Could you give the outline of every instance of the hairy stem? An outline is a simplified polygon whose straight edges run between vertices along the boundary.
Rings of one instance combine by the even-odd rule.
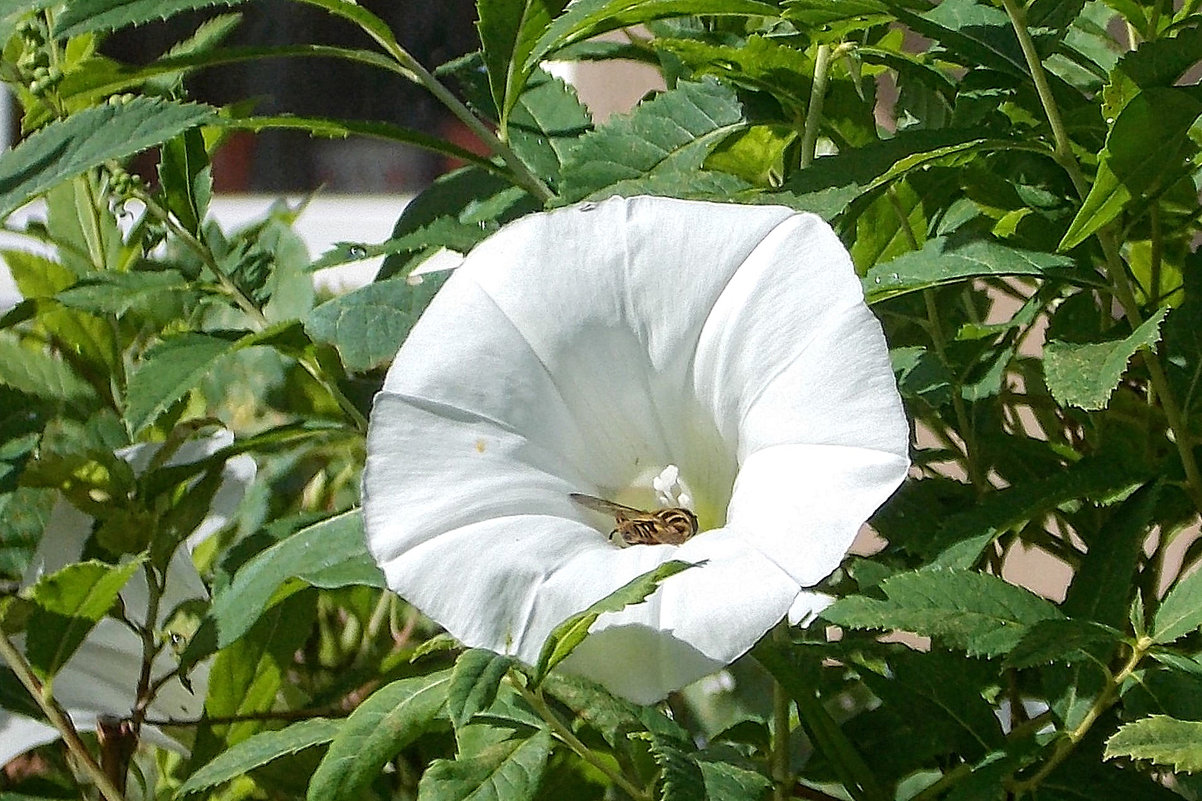
[[[24,657],[4,632],[0,628],[0,655],[14,672],[62,738],[67,747],[106,801],[125,801],[123,795],[88,751],[70,718],[53,698],[48,689],[37,677]]]

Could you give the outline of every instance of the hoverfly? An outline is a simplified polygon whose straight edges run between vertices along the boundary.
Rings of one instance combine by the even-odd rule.
[[[611,540],[617,534],[626,545],[655,544],[679,545],[698,533],[698,520],[693,512],[683,507],[661,508],[650,512],[619,504],[594,496],[578,493],[570,493],[571,499],[585,508],[613,516],[617,524],[610,535]]]

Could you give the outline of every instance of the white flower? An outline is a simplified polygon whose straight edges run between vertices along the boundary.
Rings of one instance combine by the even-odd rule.
[[[99,621],[76,652],[53,680],[53,696],[67,711],[78,730],[92,729],[101,715],[128,716],[136,700],[137,685],[142,663],[142,644],[139,638],[121,622],[108,616]],[[188,538],[184,548],[178,548],[169,564],[156,625],[161,627],[179,604],[208,594],[191,559],[191,549],[226,525],[257,471],[251,456],[239,455],[225,462],[222,481],[212,500],[211,512]],[[25,579],[27,584],[82,559],[83,548],[92,531],[93,519],[61,499],[54,509]],[[201,714],[208,684],[208,662],[197,665],[190,675],[191,691],[176,679],[165,683],[149,707],[149,717],[195,718]],[[48,724],[0,709],[0,766],[24,751],[59,738],[58,731]],[[187,464],[206,457],[233,443],[233,436],[225,430],[204,439],[185,443],[166,462],[167,466]],[[144,621],[148,608],[148,591],[144,576],[139,570],[120,593],[124,607],[131,619]],[[139,445],[117,452],[139,473],[145,470],[159,445]],[[176,664],[169,649],[164,649],[153,662],[152,677],[167,674]],[[180,747],[154,727],[143,727],[142,736],[159,744]],[[14,640],[22,646],[23,636]]]
[[[640,197],[585,204],[519,219],[478,246],[441,289],[398,354],[372,410],[363,501],[369,544],[391,587],[467,645],[508,653],[532,663],[553,626],[670,558],[705,564],[669,578],[647,602],[601,618],[563,668],[589,677],[636,702],[650,702],[737,659],[786,614],[796,622],[827,602],[808,590],[838,566],[862,522],[895,490],[907,468],[907,428],[880,326],[866,306],[848,255],[821,219],[786,209]],[[645,509],[658,507],[657,493],[690,500],[702,531],[684,544],[618,547],[607,538],[613,523],[571,502],[569,492],[587,493]]]

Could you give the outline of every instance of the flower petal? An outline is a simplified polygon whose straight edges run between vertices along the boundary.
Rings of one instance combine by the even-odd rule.
[[[364,504],[369,544],[393,588],[466,643],[532,659],[554,625],[671,557],[706,563],[667,580],[648,602],[599,619],[590,638],[564,664],[635,700],[652,701],[734,659],[748,648],[841,560],[855,530],[905,475],[907,432],[879,325],[865,306],[850,260],[825,222],[790,210],[641,197],[588,204],[522,218],[479,245],[448,280],[398,353],[373,412],[364,482]],[[675,547],[661,545],[616,549],[567,496],[572,491],[612,497],[646,478],[648,503],[654,497],[650,480],[669,464],[679,465],[702,514],[727,524]]]

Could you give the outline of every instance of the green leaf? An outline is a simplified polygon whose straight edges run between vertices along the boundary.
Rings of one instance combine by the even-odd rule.
[[[1106,743],[1104,758],[1109,759],[1121,756],[1150,761],[1155,764],[1169,766],[1178,771],[1191,772],[1202,771],[1202,721],[1186,721],[1160,715],[1156,715],[1123,725]]]
[[[218,121],[223,127],[254,132],[274,129],[303,131],[310,136],[333,139],[345,139],[353,135],[407,144],[504,174],[503,169],[478,154],[445,140],[418,130],[376,120],[339,119],[288,114],[283,115],[223,118]],[[312,0],[298,0],[314,4]]]
[[[1098,659],[1092,652],[1103,646],[1108,654],[1122,639],[1122,633],[1108,626],[1090,621],[1067,619],[1050,619],[1038,622],[1031,626],[1003,663],[1003,668],[1020,669],[1056,663],[1070,664]]]
[[[216,115],[212,108],[204,105],[175,103],[156,98],[136,97],[129,102],[92,107],[50,124],[27,138],[11,150],[0,156],[0,218],[6,217],[29,200],[65,180],[112,159],[121,159],[158,144],[190,128],[215,121]]]
[[[63,360],[46,352],[43,347],[28,348],[7,332],[0,332],[0,383],[24,393],[49,400],[55,400],[84,405],[96,398],[95,390],[86,382]]]
[[[495,231],[502,225],[525,214],[542,209],[542,203],[497,175],[477,168],[467,167],[441,176],[405,207],[392,233],[392,238],[429,237],[425,243],[415,242],[407,247],[407,253],[387,257],[376,278],[377,282],[405,275],[437,250],[444,247],[464,253]]]
[[[1116,68],[1142,88],[1174,85],[1186,70],[1198,62],[1202,47],[1202,27],[1184,28],[1174,37],[1166,37],[1141,42],[1136,50],[1126,53],[1119,61]]]
[[[656,707],[639,705],[613,695],[597,684],[581,677],[562,673],[552,673],[547,676],[541,687],[572,711],[575,717],[596,730],[611,748],[620,749],[628,743],[627,735],[634,731],[648,731],[678,740],[688,738],[688,733]]]
[[[651,756],[660,770],[660,801],[706,801],[706,789],[703,775],[700,766],[694,757],[694,749],[687,745],[687,741],[668,738],[648,732],[633,735],[649,743]]]
[[[893,20],[888,7],[882,0],[787,0],[784,17],[807,29],[820,29],[826,26],[839,29],[840,33],[866,28]]]
[[[167,207],[187,230],[194,235],[199,235],[202,223],[207,213],[212,191],[211,166],[202,133],[197,129],[191,129],[165,143],[160,151],[159,176]]]
[[[973,655],[999,656],[1014,648],[1031,626],[1039,621],[1064,617],[1054,605],[1026,590],[993,576],[972,571],[933,568],[890,576],[878,586],[886,596],[884,600],[865,596],[853,596],[841,599],[824,611],[820,616],[832,623],[852,628],[902,630],[928,636]]]
[[[27,629],[26,650],[31,665],[45,678],[52,677],[72,656],[98,621],[105,616],[117,600],[120,592],[143,563],[143,559],[136,559],[119,566],[93,560],[70,565],[52,574],[42,577],[32,589],[30,598],[36,603]]]
[[[983,695],[997,680],[996,665],[982,660],[966,659],[960,654],[935,649],[927,653],[904,651],[890,656],[884,675],[868,668],[860,671],[863,682],[881,702],[879,706],[862,714],[845,725],[846,734],[862,752],[874,755],[873,766],[880,780],[899,778],[946,755],[973,762],[1005,744],[1003,733],[993,709]],[[889,749],[890,742],[906,741],[905,749]]]
[[[754,0],[576,0],[551,25],[532,47],[523,68],[530,71],[557,50],[606,32],[668,17],[699,14],[778,17],[780,12],[771,4]]]
[[[223,358],[234,351],[237,341],[227,336],[218,336],[196,332],[187,332],[155,344],[146,353],[141,366],[128,378],[128,396],[125,417],[131,431],[136,434],[150,425],[172,405],[214,371]]]
[[[1069,343],[1057,341],[1048,342],[1045,346],[1044,372],[1048,388],[1058,403],[1088,410],[1100,410],[1106,408],[1111,394],[1120,381],[1130,359],[1140,349],[1153,347],[1160,338],[1160,326],[1168,312],[1168,307],[1161,309],[1124,339],[1098,343]]]
[[[132,432],[136,434],[152,424],[173,404],[183,397],[216,369],[224,358],[238,351],[258,346],[268,346],[294,355],[309,344],[298,320],[286,320],[257,332],[234,331],[188,332],[158,342],[147,350],[139,367],[128,379],[125,419]]]
[[[354,509],[310,525],[254,556],[241,566],[228,586],[217,593],[204,619],[181,657],[181,664],[188,666],[196,663],[203,655],[226,647],[247,633],[265,610],[307,586],[329,589],[350,586],[367,586],[385,589],[384,576],[366,549],[361,513]]]
[[[513,739],[492,746],[470,757],[453,760],[435,760],[423,774],[418,789],[418,801],[524,801],[534,798],[551,752],[553,741],[549,732],[541,731],[527,739]]]
[[[1155,643],[1164,644],[1172,642],[1198,629],[1202,624],[1202,571],[1195,570],[1176,582],[1165,597],[1155,615],[1150,633]]]
[[[946,49],[940,52],[941,59],[976,68],[987,67],[1018,76],[1026,75],[1026,63],[1018,40],[1005,13],[1001,9],[969,0],[944,0],[921,13],[914,13],[902,3],[890,2],[890,8],[899,19],[916,32],[942,44]]]
[[[1140,488],[1121,504],[1114,513],[1088,542],[1088,552],[1082,564],[1075,572],[1062,608],[1071,617],[1089,620],[1120,629],[1125,624],[1134,588],[1133,579],[1140,561],[1148,534],[1155,521],[1156,506],[1161,496],[1161,483],[1154,483]]]
[[[509,113],[524,88],[526,73],[522,68],[535,43],[567,4],[567,0],[481,0],[477,5],[478,15],[477,28],[479,32],[483,57],[495,106],[499,112],[503,131],[507,128]]]
[[[696,564],[672,559],[635,578],[581,612],[571,616],[553,629],[540,651],[536,672],[536,683],[546,676],[548,672],[569,655],[586,637],[589,629],[603,613],[619,611],[625,607],[641,603],[651,596],[662,582],[674,575],[696,566]]]
[[[198,293],[180,273],[173,270],[155,271],[106,272],[93,274],[56,294],[55,299],[66,306],[96,313],[110,314],[120,317],[133,309],[145,315],[165,310],[182,310],[184,305],[198,297]]]
[[[426,276],[420,283],[414,284],[403,278],[390,279],[376,282],[330,300],[314,309],[305,322],[305,330],[316,341],[334,344],[348,370],[365,371],[390,362],[413,326],[440,286],[445,276]]]
[[[946,567],[968,567],[975,563],[982,549],[1001,533],[1014,530],[1062,505],[1082,498],[1098,503],[1106,502],[1131,490],[1144,482],[1140,464],[1117,463],[1105,458],[1086,458],[1068,467],[991,493],[968,510],[952,515],[939,523],[938,539],[935,544],[945,549],[938,557],[939,564]],[[956,543],[965,543],[965,549],[956,549]]]
[[[342,725],[340,721],[314,718],[296,723],[279,730],[259,733],[229,748],[191,775],[177,791],[178,795],[183,796],[228,782],[276,759],[333,740]]]
[[[1066,277],[1073,269],[1074,262],[1065,256],[1011,247],[987,238],[955,235],[931,238],[919,251],[912,251],[870,269],[862,281],[869,304],[907,293],[977,277],[1013,275],[1033,276],[1046,279]]]
[[[213,661],[209,676],[209,685],[204,711],[209,718],[250,717],[237,723],[205,726],[200,732],[192,756],[194,760],[207,760],[234,745],[247,739],[263,727],[265,721],[253,719],[255,715],[271,710],[296,652],[310,635],[315,613],[314,598],[301,596],[288,599],[265,614],[254,625],[248,635],[219,652]]]
[[[448,690],[447,705],[453,724],[457,729],[467,724],[476,714],[489,707],[495,699],[502,680],[514,663],[512,658],[481,649],[470,649],[459,656],[453,668],[451,683]]]
[[[573,88],[558,78],[537,70],[530,78],[523,93],[519,96],[509,118],[509,144],[517,155],[538,175],[558,180],[567,155],[583,133],[592,129],[592,118]]]
[[[215,6],[232,6],[240,4],[246,0],[73,0],[55,20],[53,36],[59,39],[78,36],[88,32],[110,31],[133,25],[138,25],[156,20],[165,20],[178,13]]]
[[[313,776],[306,796],[309,801],[349,801],[363,798],[367,788],[391,758],[435,725],[435,721],[445,705],[451,671],[446,671],[399,680],[374,692],[346,719]]]
[[[772,782],[761,774],[726,762],[716,761],[700,761],[700,767],[704,784],[705,798],[726,801],[761,801]]]
[[[700,170],[709,152],[727,136],[745,127],[742,107],[734,91],[710,78],[698,83],[679,82],[675,88],[639,105],[631,114],[612,118],[607,124],[581,137],[564,162],[560,192],[564,201],[571,202],[602,193],[619,193],[624,183],[638,184],[659,179],[690,175]]]
[[[1166,188],[1189,170],[1188,159],[1196,148],[1189,135],[1194,122],[1202,113],[1202,94],[1194,87],[1152,87],[1142,91],[1127,103],[1112,124],[1104,149],[1099,155],[1098,173],[1088,195],[1058,247],[1062,251],[1071,249],[1115,218],[1129,199],[1153,194]]]

